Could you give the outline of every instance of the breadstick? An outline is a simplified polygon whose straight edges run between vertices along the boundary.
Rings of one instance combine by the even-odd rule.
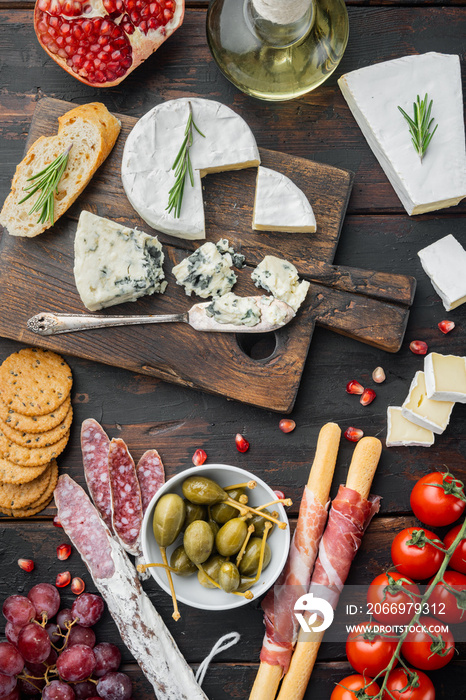
[[[305,633],[301,628],[288,672],[284,678],[277,700],[301,700],[304,696],[316,659],[319,648],[325,632],[313,631]],[[358,492],[362,498],[367,499],[375,472],[380,458],[382,447],[381,443],[377,438],[365,437],[358,442],[355,449],[347,477],[346,487]]]
[[[334,423],[328,423],[320,429],[314,460],[309,475],[307,486],[313,493],[316,500],[324,507],[327,503],[336,462],[341,432],[339,426]],[[283,672],[282,666],[278,664],[273,665],[262,660],[250,695],[249,700],[274,700]],[[288,614],[294,614],[291,609]]]

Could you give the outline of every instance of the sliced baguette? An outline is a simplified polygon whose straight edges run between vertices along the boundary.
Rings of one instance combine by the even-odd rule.
[[[38,173],[60,155],[72,143],[67,166],[58,186],[55,196],[55,222],[69,208],[86,186],[95,172],[111,152],[120,131],[120,122],[100,103],[91,103],[74,108],[58,118],[59,126],[57,135],[49,137],[40,137],[31,147],[22,161],[18,165],[12,182],[11,191],[4,203],[0,216],[0,223],[5,227],[9,234],[14,236],[33,237],[40,234],[50,227],[50,222],[37,223],[40,212],[29,213],[41,192],[35,193],[31,198],[19,205],[20,200],[25,196],[24,187],[29,185],[26,179]]]

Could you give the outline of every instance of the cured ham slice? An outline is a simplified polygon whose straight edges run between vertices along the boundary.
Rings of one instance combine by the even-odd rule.
[[[110,439],[98,422],[93,419],[87,419],[82,422],[81,435],[81,447],[85,479],[92,499],[100,515],[110,530],[112,530],[112,512],[108,468],[108,458]]]
[[[140,535],[143,517],[141,492],[134,462],[124,441],[119,438],[111,440],[108,456],[108,466],[111,500],[113,529],[125,550],[136,556],[141,555]]]
[[[112,536],[82,488],[67,475],[62,475],[55,490],[55,500],[58,510],[58,516],[66,533],[81,556],[118,627],[121,637],[153,687],[157,700],[209,700],[196,682],[193,674],[163,621],[142,589],[135,570],[121,546]]]
[[[143,513],[145,513],[150,502],[159,489],[165,481],[165,475],[163,463],[157,450],[153,449],[145,452],[140,459],[136,467],[137,476],[139,481],[141,492]]]

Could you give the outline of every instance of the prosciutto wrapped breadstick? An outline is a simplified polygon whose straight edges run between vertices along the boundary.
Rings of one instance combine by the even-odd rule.
[[[262,604],[264,611],[266,630],[261,653],[261,664],[249,700],[273,700],[282,676],[288,669],[293,648],[297,640],[299,628],[293,612],[296,601],[307,592],[319,544],[327,518],[328,498],[336,462],[341,431],[336,423],[327,423],[320,431],[314,460],[300,506],[299,517],[285,568],[273,588],[269,591]]]
[[[340,486],[338,494],[332,504],[327,525],[319,547],[319,553],[312,577],[309,590],[319,597],[324,598],[335,608],[355,555],[359,548],[363,535],[373,516],[379,509],[379,497],[368,497],[371,485],[379,460],[382,446],[378,439],[366,436],[357,443],[348,474],[346,486]],[[277,700],[301,700],[304,696],[324,633],[317,631],[306,633],[301,629],[288,672],[285,676]]]

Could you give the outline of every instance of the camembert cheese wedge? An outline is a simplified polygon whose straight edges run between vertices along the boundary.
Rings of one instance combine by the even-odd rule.
[[[401,407],[389,406],[387,410],[387,430],[386,447],[403,446],[412,446],[429,447],[433,444],[435,439],[432,431],[417,425],[403,417]]]
[[[417,371],[411,384],[408,396],[402,406],[402,413],[403,417],[419,426],[438,434],[442,434],[447,426],[449,422],[454,403],[450,401],[445,401],[431,400],[427,398],[425,374],[421,371]]]
[[[466,251],[453,235],[449,234],[418,252],[422,267],[431,280],[433,287],[441,298],[445,309],[449,311],[456,308],[466,302]]]
[[[274,170],[260,166],[257,175],[254,207],[252,229],[259,230],[290,232],[308,232],[312,233],[316,231],[316,220],[312,207],[304,193],[286,176]]]
[[[425,356],[424,364],[424,368],[426,384],[426,391],[428,398],[435,402],[451,401],[461,403],[466,403],[466,357],[451,355],[444,355],[437,353],[431,353]]]
[[[141,217],[153,228],[179,238],[194,240],[205,238],[204,210],[201,183],[201,178],[209,173],[241,169],[259,165],[260,157],[254,136],[245,121],[231,109],[221,103],[201,98],[181,98],[162,103],[151,110],[139,120],[127,138],[122,159],[122,181],[127,196],[131,204]],[[169,192],[175,181],[175,175],[172,167],[185,137],[185,131],[189,115],[189,102],[192,109],[194,122],[204,137],[193,128],[193,140],[189,152],[193,173],[194,187],[186,178],[180,217],[176,217],[167,211]]]
[[[362,68],[342,76],[338,82],[349,107],[375,155],[409,215],[419,214],[457,205],[466,195],[466,156],[462,88],[459,56],[431,52],[426,54],[408,56]],[[409,116],[413,116],[413,106],[418,94],[422,100],[426,94],[433,103],[431,116],[438,127],[422,161],[413,146],[408,124],[398,109],[399,105]]]

